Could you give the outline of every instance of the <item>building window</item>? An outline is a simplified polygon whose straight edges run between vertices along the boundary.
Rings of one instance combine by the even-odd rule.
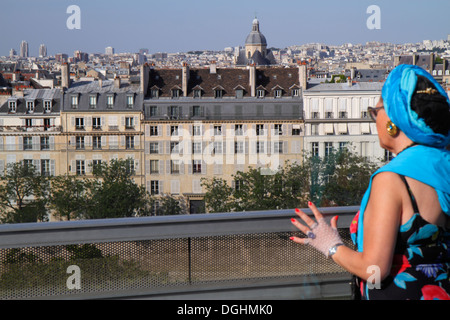
[[[133,136],[126,136],[125,139],[126,145],[126,149],[134,149],[135,145],[134,143],[135,141],[135,137]]]
[[[332,154],[333,148],[333,143],[331,142],[325,142],[325,157],[330,156]]]
[[[178,119],[179,113],[179,108],[176,106],[171,106],[170,109],[170,118],[173,119]]]
[[[280,89],[274,91],[274,98],[281,98],[282,96],[282,90],[278,90]]]
[[[178,136],[178,125],[174,125],[176,126],[170,126],[170,135],[173,136]]]
[[[274,135],[283,135],[283,128],[282,124],[274,124]]]
[[[25,126],[26,128],[30,128],[33,127],[33,119],[27,118],[29,119],[25,119]]]
[[[34,111],[34,101],[27,101],[26,105],[27,107],[27,113],[33,113]]]
[[[294,127],[292,129],[292,135],[299,135],[301,134],[301,130],[300,127],[295,127],[299,125],[294,125]]]
[[[221,136],[222,134],[222,125],[214,125],[214,136]]]
[[[133,108],[134,104],[134,97],[132,96],[127,96],[127,108]]]
[[[85,161],[83,160],[76,160],[76,174],[79,175],[85,175]]]
[[[193,160],[193,171],[191,172],[196,173],[201,173],[202,171],[202,161],[200,160]]]
[[[102,149],[102,137],[100,136],[93,136],[93,149],[100,150],[98,149]]]
[[[200,98],[201,96],[201,90],[194,90],[193,93],[193,97],[196,98]]]
[[[85,140],[84,136],[77,136],[76,139],[76,148],[77,150],[81,150],[85,149]]]
[[[242,141],[236,141],[235,144],[235,154],[243,154],[244,152],[244,142]]]
[[[15,101],[9,101],[9,112],[15,113],[17,109],[17,102]]]
[[[224,97],[223,96],[223,91],[220,89],[216,89],[215,91],[214,89],[215,97],[216,99]]]
[[[368,119],[369,117],[368,112],[366,111],[362,111],[361,114],[361,118],[364,119]]]
[[[223,152],[223,145],[222,141],[215,141],[213,144],[213,154],[222,154]]]
[[[256,135],[260,136],[265,134],[264,131],[264,125],[262,124],[257,124],[256,127]]]
[[[159,154],[159,143],[157,142],[150,142],[149,148],[150,150],[149,149],[150,154]]]
[[[311,135],[319,135],[319,124],[311,124]]]
[[[159,174],[159,160],[150,160],[150,173],[153,174]]]
[[[71,96],[71,108],[76,109],[78,108],[78,96]]]
[[[274,153],[277,154],[282,154],[283,152],[283,142],[277,141],[278,142],[274,142]]]
[[[258,90],[257,91],[257,98],[264,98],[265,94],[264,90],[260,89]]]
[[[192,152],[195,154],[201,154],[202,152],[202,142],[193,142],[192,145]]]
[[[193,106],[192,112],[193,112],[192,116],[195,117],[200,117],[201,115],[201,107],[199,106]]]
[[[171,92],[172,94],[172,98],[179,98],[180,92],[179,94],[179,89],[172,89]]]
[[[159,90],[157,89],[152,89],[151,92],[151,98],[158,98],[159,96]]]
[[[341,151],[346,150],[348,146],[348,142],[339,142],[339,150]]]
[[[150,126],[150,136],[158,136],[158,126]]]
[[[125,128],[128,129],[134,129],[135,126],[134,121],[134,117],[125,117]]]
[[[393,153],[387,150],[385,150],[384,159],[385,162],[389,162],[390,161],[394,158]]]
[[[312,156],[317,157],[319,156],[319,143],[317,142],[312,142],[311,145]]]
[[[347,112],[343,111],[340,111],[339,114],[339,118],[342,119],[346,119],[347,117]]]
[[[84,118],[75,118],[75,128],[78,130],[83,130],[84,128]]]
[[[199,125],[194,125],[193,128],[193,135],[196,136],[201,136],[201,126]]]
[[[40,141],[41,150],[50,150],[50,141],[49,137],[42,137],[41,136]]]
[[[241,124],[236,124],[235,126],[235,130],[234,132],[235,136],[242,136],[243,134],[243,125]]]
[[[234,190],[236,191],[240,191],[242,187],[243,183],[243,181],[241,180],[234,180]]]
[[[51,173],[50,160],[46,159],[45,160],[41,160],[40,166],[41,168],[41,175],[44,176],[51,176]]]
[[[292,92],[292,96],[295,97],[299,97],[300,93],[299,94],[299,89],[293,89]]]
[[[311,119],[319,119],[319,112],[311,112]]]
[[[256,144],[256,153],[265,153],[264,142],[260,141],[257,141]]]
[[[44,112],[47,113],[51,112],[52,105],[52,101],[50,100],[45,100],[44,103]]]
[[[171,174],[179,174],[180,172],[180,165],[179,160],[171,160],[170,164],[170,168]]]
[[[151,195],[158,195],[160,191],[159,188],[159,181],[155,180],[151,180],[153,181],[150,181],[150,191]]]
[[[33,137],[23,137],[23,150],[31,150],[33,149],[32,138]]]
[[[172,154],[178,154],[180,151],[180,147],[179,149],[180,143],[178,142],[170,142],[170,149]]]
[[[154,117],[157,116],[158,107],[156,106],[150,106],[150,117]]]
[[[97,130],[101,129],[102,124],[101,122],[101,118],[99,117],[94,117],[92,120],[92,129]]]
[[[102,160],[96,159],[97,160],[93,160],[92,163],[92,170],[96,170],[101,168],[102,162]]]
[[[112,109],[114,105],[114,96],[110,95],[111,96],[107,96],[107,108]]]
[[[326,119],[332,119],[333,117],[333,112],[326,112],[325,115]]]
[[[89,106],[91,109],[95,109],[97,105],[97,97],[95,96],[90,96],[89,99]]]

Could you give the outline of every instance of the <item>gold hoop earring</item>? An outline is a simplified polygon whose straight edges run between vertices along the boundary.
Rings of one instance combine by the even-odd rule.
[[[398,131],[398,127],[391,121],[388,121],[386,125],[386,129],[389,135],[393,137],[397,135],[399,130]]]

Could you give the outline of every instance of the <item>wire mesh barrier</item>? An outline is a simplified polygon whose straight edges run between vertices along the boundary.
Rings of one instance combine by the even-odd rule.
[[[276,298],[277,293],[270,288],[289,283],[289,287],[305,287],[292,299],[317,298],[317,294],[312,294],[311,286],[321,287],[324,275],[328,281],[336,281],[341,288],[341,294],[349,291],[348,281],[351,277],[332,261],[308,246],[300,246],[289,240],[290,235],[299,234],[285,222],[287,213],[268,212],[262,214],[226,214],[214,221],[215,215],[200,215],[194,218],[171,218],[151,217],[130,223],[131,219],[113,219],[100,225],[96,222],[84,223],[71,222],[69,227],[61,223],[51,229],[43,228],[42,224],[27,224],[25,229],[0,226],[0,299],[73,298],[168,298],[181,294],[194,298],[200,292],[206,293],[209,298],[214,298],[214,292],[227,291],[235,297],[236,291],[252,288],[257,291],[272,290],[268,297]],[[347,227],[339,230],[344,240],[351,246]],[[260,226],[253,228],[245,227],[240,230],[237,226],[253,222]],[[59,239],[58,231],[67,235],[67,243]],[[274,232],[268,232],[269,225],[273,226]],[[185,234],[177,236],[183,229]],[[228,231],[235,227],[235,233]],[[127,239],[116,242],[117,238]],[[282,232],[276,229],[289,229]],[[16,244],[7,244],[16,240]],[[264,232],[253,232],[259,229]],[[92,242],[97,234],[98,239]]]

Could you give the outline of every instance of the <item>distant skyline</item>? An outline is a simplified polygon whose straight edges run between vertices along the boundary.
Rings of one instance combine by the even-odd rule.
[[[325,0],[318,1],[284,0],[229,0],[225,1],[213,0],[132,0],[126,1],[108,0],[2,0],[2,18],[0,22],[0,56],[8,56],[11,48],[20,53],[20,43],[24,40],[28,42],[30,56],[39,56],[39,45],[46,44],[47,54],[52,56],[58,53],[66,53],[71,57],[76,50],[91,53],[104,53],[106,47],[113,47],[116,53],[127,52],[138,52],[140,48],[148,48],[150,53],[163,52],[184,52],[194,50],[222,50],[227,47],[243,46],[247,35],[251,31],[252,21],[256,16],[260,22],[260,29],[267,39],[268,46],[282,48],[310,43],[322,43],[330,45],[340,45],[345,43],[362,44],[371,41],[389,42],[398,44],[447,39],[450,33],[449,0],[430,0],[426,2],[418,0]],[[381,11],[381,29],[368,30],[365,22],[372,15],[365,12],[370,5],[378,5]],[[66,23],[71,14],[65,12],[70,5],[77,5],[81,11],[81,30],[68,29]]]

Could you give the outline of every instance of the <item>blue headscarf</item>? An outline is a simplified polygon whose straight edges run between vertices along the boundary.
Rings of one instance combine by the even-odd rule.
[[[411,108],[411,99],[416,87],[418,75],[423,76],[430,80],[441,94],[446,97],[450,107],[450,102],[445,91],[428,72],[417,66],[405,65],[400,65],[390,73],[382,89],[382,97],[386,113],[399,129],[403,131],[411,140],[419,144],[403,151],[389,163],[378,170],[372,175],[368,188],[362,200],[357,222],[358,228],[357,233],[352,235],[353,239],[356,243],[359,251],[363,251],[363,226],[364,212],[368,203],[373,179],[376,174],[387,171],[410,177],[432,187],[436,190],[442,210],[450,216],[450,152],[444,148],[450,144],[450,132],[446,135],[434,133],[417,114]]]

